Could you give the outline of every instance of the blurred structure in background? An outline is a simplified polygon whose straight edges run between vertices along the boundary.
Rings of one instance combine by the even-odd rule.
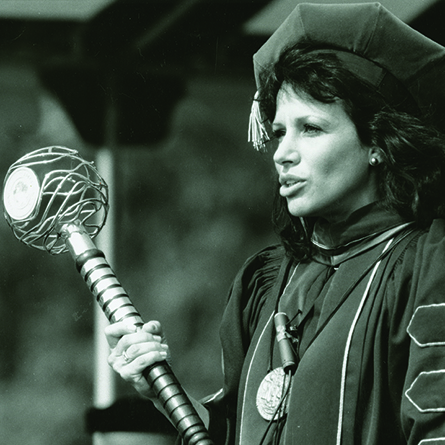
[[[255,88],[251,63],[252,55],[298,3],[294,0],[77,0],[73,2],[52,0],[0,1],[0,172],[3,178],[10,164],[27,152],[50,145],[64,145],[78,150],[85,159],[94,160],[112,189],[112,218],[102,241],[109,260],[144,319],[161,319],[174,357],[173,368],[184,387],[198,398],[217,390],[221,383],[218,327],[230,283],[247,256],[275,241],[270,222],[273,176],[269,158],[253,151],[246,141],[248,115]],[[6,445],[90,444],[92,432],[103,432],[103,444],[119,443],[124,433],[127,444],[139,442],[151,431],[160,445],[160,431],[151,429],[160,422],[150,415],[139,417],[143,404],[123,382],[110,380],[106,370],[93,371],[97,360],[94,339],[96,305],[68,257],[51,257],[18,244],[2,218],[0,222],[0,333],[0,429]],[[444,45],[445,1],[390,0],[381,2],[404,21]],[[108,394],[97,396],[101,382]],[[173,440],[165,427],[166,444]],[[110,425],[116,426],[122,432],[114,434]]]

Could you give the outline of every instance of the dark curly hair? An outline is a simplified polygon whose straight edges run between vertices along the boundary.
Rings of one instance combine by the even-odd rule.
[[[403,95],[404,100],[390,100],[382,95],[372,86],[347,69],[333,51],[326,51],[306,43],[300,43],[284,50],[276,64],[261,74],[259,95],[258,99],[262,113],[272,122],[276,111],[276,97],[283,83],[325,104],[340,100],[347,114],[355,125],[359,138],[365,145],[379,147],[383,158],[377,169],[379,189],[380,205],[397,212],[407,221],[415,221],[419,227],[427,227],[433,219],[445,216],[445,135],[428,123],[428,117],[421,115],[408,93]],[[273,216],[273,222],[287,252],[298,261],[311,257],[310,227],[313,222],[309,217],[304,222],[309,228],[303,226],[303,221],[289,213],[286,200],[279,195],[277,187]]]

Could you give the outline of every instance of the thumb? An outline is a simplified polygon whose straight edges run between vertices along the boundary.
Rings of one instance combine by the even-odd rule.
[[[144,324],[142,328],[145,332],[155,335],[163,336],[163,332],[162,327],[159,321],[156,321],[152,320]]]

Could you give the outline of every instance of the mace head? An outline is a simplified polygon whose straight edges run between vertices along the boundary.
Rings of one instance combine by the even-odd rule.
[[[108,186],[98,172],[93,163],[85,160],[74,150],[65,147],[53,146],[40,149],[27,154],[11,165],[5,178],[3,192],[4,215],[7,222],[18,239],[29,246],[55,254],[67,251],[63,238],[59,235],[64,225],[77,222],[82,225],[92,239],[97,235],[105,223],[108,211]]]

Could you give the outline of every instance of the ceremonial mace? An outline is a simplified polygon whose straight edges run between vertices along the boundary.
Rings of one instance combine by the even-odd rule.
[[[143,325],[143,320],[106,260],[103,252],[96,247],[92,240],[100,231],[105,224],[109,206],[108,201],[108,187],[93,164],[85,160],[74,150],[63,147],[53,146],[34,151],[24,156],[11,165],[5,177],[3,195],[4,215],[16,238],[29,246],[55,254],[70,252],[78,270],[106,316],[111,323],[125,321],[139,327]],[[213,445],[204,424],[167,363],[164,361],[147,368],[143,374],[176,428],[187,445]]]

